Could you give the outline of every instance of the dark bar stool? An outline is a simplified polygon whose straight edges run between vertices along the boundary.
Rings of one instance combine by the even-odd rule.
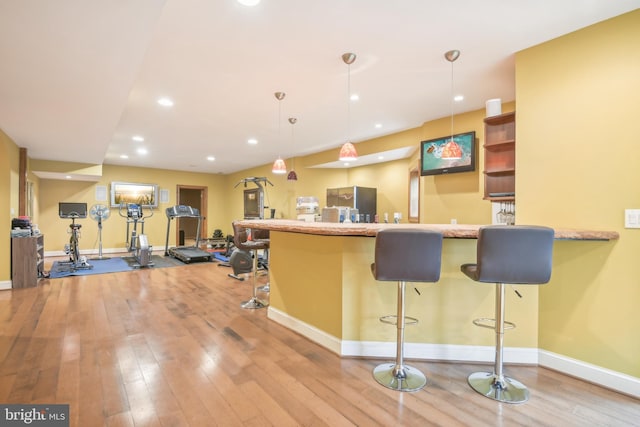
[[[373,375],[377,382],[388,388],[400,391],[415,391],[424,387],[427,381],[425,376],[419,369],[404,364],[404,356],[405,300],[405,294],[406,282],[438,282],[440,275],[441,265],[442,243],[443,237],[441,233],[427,230],[417,229],[388,228],[380,230],[376,236],[375,249],[375,263],[370,266],[375,279],[381,281],[397,281],[397,315],[395,323],[397,327],[396,358],[394,363],[385,363],[377,366],[373,371]],[[385,316],[380,320],[386,323],[389,316]],[[417,323],[417,319],[408,318],[413,323]]]
[[[258,267],[268,271],[269,263],[270,234],[270,230],[254,229],[252,231],[252,240],[265,244],[266,246],[263,251],[263,258],[258,260]],[[265,285],[258,287],[258,290],[264,292],[270,292],[270,284],[268,281]]]
[[[503,342],[505,330],[514,328],[515,324],[504,321],[505,303],[505,284],[546,284],[550,279],[552,268],[552,253],[554,238],[554,230],[548,227],[534,226],[505,226],[498,225],[480,227],[477,244],[477,264],[462,264],[461,271],[476,282],[496,283],[495,306],[495,319],[477,319],[472,322],[478,326],[494,329],[496,342],[494,372],[473,372],[468,378],[469,385],[477,392],[489,398],[505,403],[522,403],[529,399],[529,391],[521,382],[503,375]]]
[[[270,246],[268,241],[255,240],[248,240],[248,235],[247,228],[241,226],[234,220],[232,224],[234,232],[234,244],[241,250],[249,251],[252,255],[253,266],[252,267],[252,297],[248,300],[241,303],[241,308],[252,309],[264,308],[269,304],[257,298],[257,280],[256,280],[258,265],[258,255],[257,251],[266,249]]]

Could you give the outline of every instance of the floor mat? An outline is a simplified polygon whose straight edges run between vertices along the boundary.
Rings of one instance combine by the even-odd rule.
[[[50,278],[58,278],[71,276],[90,275],[130,271],[141,268],[136,266],[137,263],[134,257],[114,257],[109,258],[89,260],[88,263],[92,268],[86,268],[74,269],[69,262],[55,261],[52,266],[49,275]],[[180,266],[186,265],[178,260],[173,258],[156,255],[152,255],[151,261],[154,265],[146,268],[162,268]]]

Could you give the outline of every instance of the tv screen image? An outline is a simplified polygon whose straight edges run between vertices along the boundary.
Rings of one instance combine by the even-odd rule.
[[[79,203],[59,202],[59,218],[87,218],[87,203]]]
[[[460,172],[474,171],[476,162],[475,131],[462,133],[421,142],[421,151],[420,172],[422,176],[444,174]]]

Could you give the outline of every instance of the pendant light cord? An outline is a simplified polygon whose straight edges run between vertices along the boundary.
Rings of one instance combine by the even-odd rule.
[[[453,141],[453,133],[454,111],[454,67],[453,62],[455,61],[451,61],[451,77],[450,98],[450,110],[451,114],[450,123],[450,129],[451,141]]]
[[[348,66],[348,72],[347,93],[347,115],[348,119],[347,126],[347,142],[351,142],[350,133],[351,111],[351,94],[350,85],[351,87],[350,80],[350,68],[351,64],[347,64]]]

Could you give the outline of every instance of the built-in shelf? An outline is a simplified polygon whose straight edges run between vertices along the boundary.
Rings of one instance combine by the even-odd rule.
[[[495,201],[515,201],[515,111],[495,116],[484,118],[485,127],[484,154],[484,199]]]

